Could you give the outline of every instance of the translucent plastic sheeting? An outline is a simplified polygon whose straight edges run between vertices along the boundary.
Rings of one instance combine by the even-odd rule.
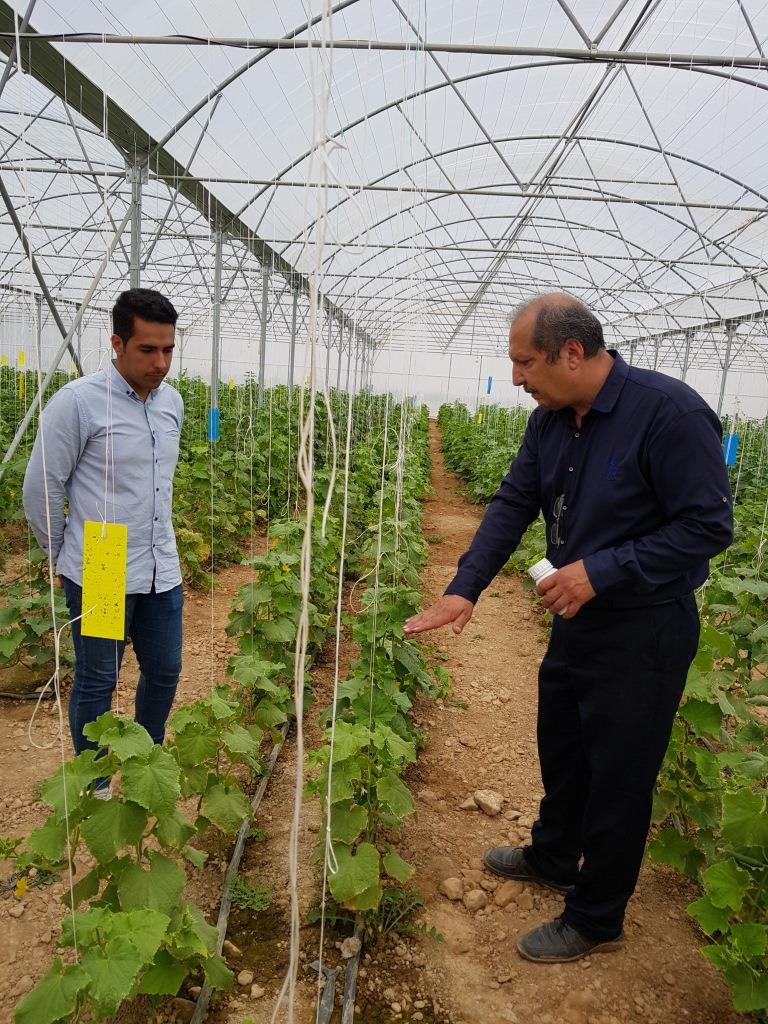
[[[711,0],[707,3],[636,0],[457,3],[433,0],[341,0],[332,19],[333,38],[399,42],[400,51],[335,49],[329,139],[324,151],[333,173],[324,257],[324,292],[378,345],[476,356],[504,351],[507,311],[535,291],[564,288],[583,298],[606,323],[612,341],[650,365],[722,367],[726,352],[726,320],[737,322],[728,355],[731,365],[763,370],[767,281],[766,240],[768,74],[760,67],[734,68],[728,61],[759,56],[768,33],[768,4],[754,0]],[[53,48],[141,127],[134,154],[120,152],[104,137],[107,118],[83,117],[37,81],[33,46],[30,73],[11,78],[1,99],[2,173],[42,266],[62,297],[79,299],[132,193],[124,175],[125,156],[142,156],[147,136],[163,146],[151,156],[142,209],[143,281],[162,284],[193,319],[209,315],[214,245],[207,211],[172,193],[178,181],[155,180],[159,150],[175,158],[181,174],[201,181],[235,218],[226,226],[224,331],[244,331],[260,308],[260,265],[242,247],[251,231],[300,274],[312,269],[315,204],[309,150],[315,105],[307,50],[164,44],[116,45],[54,42]],[[216,3],[92,0],[66,4],[37,0],[30,26],[39,33],[101,33],[255,39],[318,37],[320,5],[278,0]],[[582,56],[431,53],[424,42],[574,50]],[[1,284],[17,285],[28,272],[9,219],[0,218]],[[590,47],[615,53],[689,55],[688,67],[669,67],[654,60],[604,63],[589,59]],[[290,274],[269,282],[281,338],[290,331]],[[105,304],[127,276],[127,241],[96,297]],[[696,55],[727,57],[720,67],[697,67]]]

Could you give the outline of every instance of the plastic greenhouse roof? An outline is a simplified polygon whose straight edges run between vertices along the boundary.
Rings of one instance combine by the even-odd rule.
[[[288,330],[290,292],[316,269],[316,242],[322,237],[322,288],[338,320],[357,326],[372,343],[449,352],[497,352],[504,347],[508,309],[538,290],[565,289],[583,298],[609,327],[610,336],[640,359],[713,366],[729,361],[763,370],[766,350],[763,311],[768,307],[766,75],[763,43],[768,37],[768,4],[754,0],[543,0],[539,2],[427,0],[341,0],[323,28],[323,4],[288,0],[162,0],[36,0],[27,33],[19,29],[29,1],[0,5],[0,45],[20,54],[25,74],[12,74],[0,97],[3,180],[53,295],[80,301],[132,196],[125,161],[149,162],[142,208],[142,283],[166,286],[193,321],[210,315],[215,222],[224,228],[225,331],[252,320],[262,298],[262,264],[273,270],[267,286],[280,330]],[[8,214],[0,218],[1,286],[28,287],[33,279]],[[104,304],[127,279],[130,239],[125,233],[95,298]],[[306,47],[324,33],[335,41],[332,50]],[[322,82],[331,83],[323,126]]]

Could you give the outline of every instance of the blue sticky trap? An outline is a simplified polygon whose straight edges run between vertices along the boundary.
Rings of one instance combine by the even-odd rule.
[[[215,442],[219,440],[220,434],[220,411],[218,407],[214,408],[210,408],[208,414],[208,440],[211,442]]]
[[[491,394],[493,378],[490,375],[488,378],[487,385],[487,389],[486,393]]]
[[[736,463],[740,438],[738,434],[729,434],[725,436],[723,448],[725,463],[727,467],[733,467]]]

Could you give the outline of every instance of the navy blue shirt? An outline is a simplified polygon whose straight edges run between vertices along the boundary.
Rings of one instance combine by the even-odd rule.
[[[557,569],[582,559],[596,596],[586,607],[629,607],[660,603],[688,594],[707,579],[710,558],[730,544],[732,537],[732,500],[721,444],[721,422],[702,398],[686,384],[657,372],[631,367],[613,350],[614,365],[579,427],[572,408],[553,411],[538,407],[530,417],[520,450],[490,504],[468,551],[460,558],[457,574],[444,593],[457,594],[475,602],[514,551],[526,529],[542,511],[547,525],[547,556]]]

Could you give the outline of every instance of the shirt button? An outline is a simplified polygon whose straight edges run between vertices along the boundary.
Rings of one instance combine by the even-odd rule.
[[[575,438],[579,438],[580,435],[579,432],[575,432],[574,435]]]
[[[574,471],[574,467],[571,466],[567,468],[569,472],[573,472]]]

